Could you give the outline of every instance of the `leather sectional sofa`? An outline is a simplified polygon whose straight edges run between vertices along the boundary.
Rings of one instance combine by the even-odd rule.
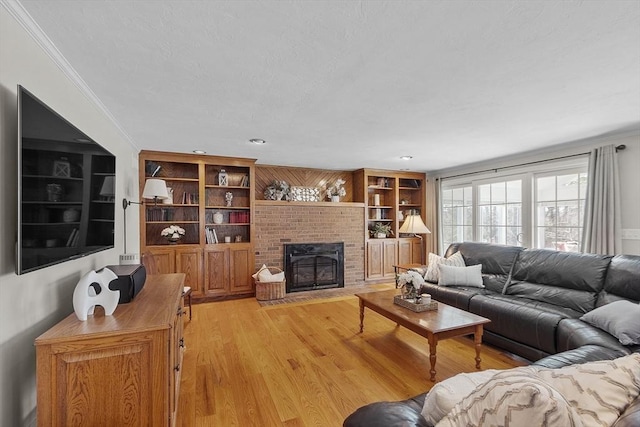
[[[640,256],[626,255],[608,256],[465,242],[451,245],[446,252],[446,258],[457,252],[461,253],[467,266],[481,264],[484,288],[461,286],[446,287],[427,282],[421,290],[439,301],[491,319],[491,323],[485,325],[484,341],[535,362],[532,364],[553,368],[599,360],[609,360],[635,352],[640,353],[640,345],[623,345],[616,337],[581,320],[582,315],[614,301],[627,300],[637,304],[640,300]],[[401,402],[377,402],[361,408],[345,420],[344,427],[367,426],[430,426],[420,414],[426,393]],[[615,427],[640,426],[640,398],[636,400],[616,422]]]

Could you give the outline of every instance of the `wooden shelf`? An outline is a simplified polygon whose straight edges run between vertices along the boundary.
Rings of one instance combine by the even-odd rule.
[[[364,207],[366,204],[359,202],[310,202],[288,201],[257,200],[256,199],[255,204],[259,206],[272,206],[276,205],[283,206],[293,205],[300,206],[306,206],[329,207]]]

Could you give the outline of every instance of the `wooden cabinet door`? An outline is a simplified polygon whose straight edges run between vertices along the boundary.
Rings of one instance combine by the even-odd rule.
[[[180,249],[176,249],[176,272],[185,274],[184,286],[191,286],[194,297],[202,294],[203,273],[202,249],[198,248],[182,248]]]
[[[175,249],[154,248],[150,252],[151,261],[144,263],[147,270],[147,274],[167,274],[175,272]],[[145,253],[145,258],[150,254]]]
[[[205,252],[205,269],[204,292],[205,296],[221,296],[227,293],[229,285],[229,251],[225,248],[216,248],[214,249],[207,249]]]
[[[397,255],[398,247],[396,239],[385,240],[383,242],[383,277],[388,278],[395,278],[395,272],[394,265],[398,264],[397,259]]]
[[[251,256],[250,247],[234,248],[236,247],[230,249],[230,292],[234,294],[245,293],[249,293],[253,291],[253,281],[250,273],[251,269]]]
[[[367,279],[374,279],[383,277],[383,246],[381,240],[368,240],[367,243],[367,257],[366,261],[367,265]]]
[[[412,259],[411,263],[419,264],[424,265],[426,264],[426,260],[424,254],[423,239],[412,239]]]
[[[409,264],[413,262],[413,258],[412,254],[413,248],[412,240],[406,239],[398,239],[398,264],[402,265],[405,264]]]

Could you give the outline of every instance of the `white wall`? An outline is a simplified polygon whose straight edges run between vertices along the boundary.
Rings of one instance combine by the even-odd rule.
[[[19,276],[15,275],[15,241],[17,233],[17,85],[21,84],[81,130],[102,145],[116,156],[116,200],[121,200],[124,196],[137,198],[137,151],[99,109],[66,75],[7,10],[0,3],[0,237],[0,340],[0,425],[7,426],[31,425],[35,420],[36,391],[34,339],[63,318],[72,313],[72,292],[79,278],[88,270],[118,263],[118,255],[123,252],[123,214],[118,202],[116,206],[116,245],[114,249]],[[127,209],[128,252],[137,251],[139,230],[137,209]]]
[[[640,131],[634,130],[606,136],[596,137],[584,140],[561,144],[546,149],[469,165],[462,167],[448,169],[428,173],[429,177],[435,178],[446,177],[498,168],[498,169],[520,164],[587,152],[596,147],[612,144],[617,145],[626,145],[626,149],[618,153],[619,170],[622,198],[621,205],[622,229],[640,229]],[[622,240],[622,253],[627,254],[640,255],[640,240]]]

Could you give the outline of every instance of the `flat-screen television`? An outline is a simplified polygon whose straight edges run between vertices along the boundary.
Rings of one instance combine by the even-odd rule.
[[[16,274],[22,274],[114,247],[115,179],[115,156],[108,151],[53,110],[23,87],[18,85],[18,219]]]

